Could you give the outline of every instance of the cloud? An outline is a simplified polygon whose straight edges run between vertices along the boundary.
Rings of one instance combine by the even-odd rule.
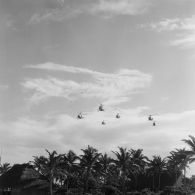
[[[181,18],[165,19],[157,23],[154,23],[150,24],[150,28],[156,31],[161,32],[167,31],[172,32],[173,32],[176,34],[176,38],[174,40],[170,41],[170,45],[174,46],[178,46],[181,48],[194,48],[195,46],[195,15],[190,16],[192,17],[185,18]]]
[[[59,0],[58,3],[60,5],[53,9],[45,9],[38,13],[34,13],[31,17],[29,21],[29,24],[34,24],[39,23],[42,21],[50,21],[48,20],[57,21],[61,21],[65,19],[76,17],[81,14],[94,15],[104,16],[105,18],[109,18],[114,16],[125,15],[138,15],[143,14],[148,10],[151,5],[151,0],[105,0],[87,1],[83,0],[75,3],[62,0]]]
[[[65,80],[54,77],[42,78],[32,78],[28,79],[22,84],[26,90],[34,91],[31,99],[33,102],[37,102],[43,100],[53,97],[62,97],[68,100],[73,100],[77,99],[81,97],[86,98],[98,98],[102,101],[107,105],[115,105],[130,100],[132,94],[139,93],[145,88],[149,86],[152,80],[152,76],[149,74],[143,73],[137,70],[121,69],[115,73],[104,73],[84,68],[69,66],[62,65],[52,63],[48,63],[44,64],[32,65],[25,66],[25,68],[40,69],[53,72],[55,71],[66,74],[68,73],[80,75],[78,77],[86,81],[69,80]]]
[[[100,14],[98,13],[104,14],[111,17],[113,16],[124,15],[139,15],[145,13],[148,9],[150,4],[148,3],[151,1],[141,0],[99,0],[99,3],[95,5],[94,6],[91,11],[93,13]]]
[[[33,65],[27,65],[23,67],[26,68],[30,68],[39,69],[51,71],[61,71],[73,73],[79,73],[94,74],[92,75],[98,74],[98,72],[90,70],[85,68],[81,68],[72,66],[61,65],[59,64],[55,64],[51,62],[48,62],[48,63]]]
[[[194,30],[195,28],[194,19],[195,21],[195,16],[193,15],[192,17],[188,18],[183,18],[185,19],[180,18],[168,19],[168,18],[163,20],[158,23],[153,23],[149,26],[153,29],[159,31],[165,31],[182,30]]]
[[[2,148],[6,148],[3,158],[10,162],[24,162],[24,160],[32,160],[32,156],[43,153],[45,148],[52,150],[56,149],[59,152],[65,152],[71,148],[80,154],[80,149],[85,147],[89,144],[97,148],[102,152],[109,152],[118,148],[116,146],[122,146],[130,148],[143,148],[146,155],[150,156],[157,154],[164,156],[168,155],[168,153],[176,148],[181,148],[185,146],[185,144],[179,140],[186,138],[189,134],[193,135],[193,129],[195,125],[194,119],[195,115],[195,110],[191,110],[179,113],[166,113],[155,116],[155,120],[157,120],[157,126],[153,127],[145,114],[145,107],[140,107],[133,109],[120,109],[121,119],[115,119],[113,110],[108,110],[105,112],[99,112],[95,111],[88,114],[84,120],[78,120],[66,114],[48,115],[39,120],[28,117],[22,117],[18,118],[14,121],[6,121],[0,120],[0,133],[1,139],[0,144]],[[102,118],[108,123],[105,126],[101,125]]]
[[[59,22],[65,19],[73,18],[83,13],[83,10],[81,9],[76,9],[68,7],[65,7],[61,9],[57,8],[53,9],[47,9],[39,13],[37,13],[33,14],[28,22],[28,24],[35,24],[39,23],[43,21],[57,21]]]
[[[58,142],[58,136],[57,131],[55,135],[54,135],[52,130],[49,126],[47,122],[43,121],[34,120],[30,118],[26,117],[21,117],[13,121],[8,121],[10,122],[3,120],[1,121],[0,130],[1,141],[0,142],[1,149],[5,152],[3,152],[3,157],[4,161],[10,162],[13,163],[17,162],[21,162],[25,160],[30,160],[32,159],[28,159],[33,156],[33,151],[35,151],[39,154],[40,147],[44,150],[46,148],[57,148],[56,142],[57,144]],[[16,157],[13,158],[12,154]],[[15,156],[14,154],[16,151]],[[43,139],[46,138],[48,139]]]
[[[191,49],[195,47],[195,30],[194,28],[194,32],[190,33],[186,33],[181,35],[180,38],[179,38],[175,40],[170,42],[170,44],[174,46],[178,46],[183,49]]]
[[[13,121],[6,121],[0,119],[0,137],[1,135],[0,146],[6,150],[5,158],[9,162],[24,162],[25,159],[31,160],[33,155],[37,155],[44,151],[45,148],[52,150],[56,149],[60,151],[71,149],[74,149],[78,151],[87,144],[99,146],[104,142],[107,136],[108,141],[107,144],[111,145],[114,140],[118,140],[117,135],[118,134],[114,135],[117,127],[121,126],[122,122],[125,125],[133,125],[146,123],[146,120],[143,120],[143,117],[137,117],[145,108],[140,107],[135,109],[127,110],[121,110],[121,117],[123,117],[122,121],[117,121],[117,119],[113,119],[113,111],[109,110],[103,113],[93,111],[88,114],[85,119],[81,120],[77,120],[76,118],[66,114],[51,114],[47,115],[40,119],[34,119],[30,117],[20,117]],[[101,123],[103,117],[107,122],[107,126],[103,127]],[[126,120],[127,116],[131,118],[131,120]],[[124,130],[124,134],[128,133],[128,131]],[[21,149],[24,153],[20,154]],[[15,158],[12,157],[15,152]],[[120,139],[122,142],[123,136]],[[28,151],[26,153],[23,151]]]

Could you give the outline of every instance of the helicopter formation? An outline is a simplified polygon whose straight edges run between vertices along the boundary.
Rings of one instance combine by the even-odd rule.
[[[98,111],[101,112],[105,111],[105,109],[103,105],[104,104],[100,104],[98,108]],[[81,112],[77,115],[77,119],[84,119],[85,118],[83,113]],[[115,118],[119,119],[121,117],[119,113],[118,112],[115,116]],[[104,119],[101,123],[102,125],[106,125],[106,121]]]
[[[155,115],[149,115],[148,117],[148,121],[151,121],[152,122],[152,126],[156,126],[156,121],[154,121],[154,117],[153,116]],[[104,104],[100,104],[97,110],[99,112],[104,112],[105,110],[104,106],[102,105]],[[81,112],[77,115],[77,119],[80,119],[78,120],[83,119],[85,118],[85,117],[83,113]],[[121,117],[120,113],[116,113],[115,117],[116,119],[120,119]],[[101,123],[102,125],[106,125],[106,121],[104,119]]]

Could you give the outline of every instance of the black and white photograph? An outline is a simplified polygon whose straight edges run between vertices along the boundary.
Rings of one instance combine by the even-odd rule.
[[[0,195],[195,195],[195,0],[0,0]]]

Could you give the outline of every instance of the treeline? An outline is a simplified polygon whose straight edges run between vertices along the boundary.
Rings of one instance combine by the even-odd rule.
[[[182,140],[191,148],[189,150],[183,149],[176,149],[169,154],[166,158],[162,158],[158,155],[153,156],[151,159],[144,155],[142,149],[131,149],[120,147],[119,146],[117,151],[112,151],[113,155],[113,159],[106,153],[102,154],[98,150],[91,146],[81,150],[82,154],[78,155],[71,150],[64,154],[59,154],[55,151],[49,152],[51,151],[46,150],[47,154],[46,156],[34,156],[32,161],[28,163],[44,178],[48,181],[50,195],[53,195],[53,192],[57,190],[63,190],[67,192],[71,189],[77,189],[85,193],[89,193],[93,191],[101,192],[106,190],[115,191],[117,195],[121,193],[125,194],[131,191],[139,191],[145,188],[149,188],[154,191],[158,191],[162,189],[166,186],[174,185],[183,174],[185,179],[185,177],[187,166],[195,160],[195,137],[189,135],[189,139]],[[9,163],[1,165],[0,170],[1,175],[10,169]],[[184,184],[185,186],[187,180],[183,179]]]

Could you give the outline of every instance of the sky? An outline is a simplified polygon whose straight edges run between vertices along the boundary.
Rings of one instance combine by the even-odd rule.
[[[19,163],[31,161],[33,156],[45,154],[45,149],[56,150],[60,153],[67,152],[70,148],[79,154],[81,149],[89,145],[95,147],[101,152],[107,152],[112,155],[111,151],[116,150],[118,146],[136,149],[142,148],[144,154],[149,156],[158,155],[164,157],[176,148],[189,148],[180,140],[187,139],[189,134],[195,136],[195,65],[195,0],[189,0],[54,0],[0,0],[0,143],[2,162]],[[155,114],[154,116],[157,126],[153,127],[151,122],[146,119],[149,114]],[[195,164],[188,171],[189,176],[195,174]],[[104,104],[105,112],[97,112],[100,104]],[[78,120],[77,116],[81,111],[84,116],[84,120]],[[116,113],[120,113],[120,120],[115,117]],[[107,125],[100,125],[104,119]]]

